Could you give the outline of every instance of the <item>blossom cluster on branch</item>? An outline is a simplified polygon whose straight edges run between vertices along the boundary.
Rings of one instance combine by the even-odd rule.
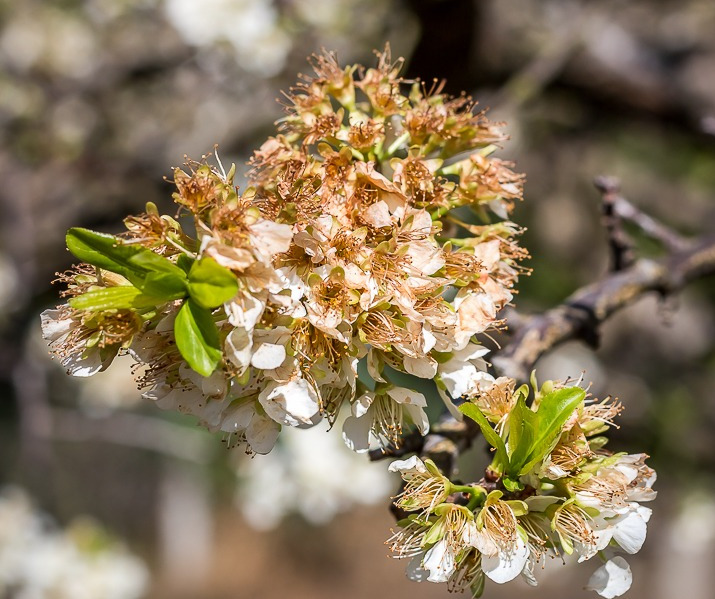
[[[409,558],[408,576],[417,581],[447,582],[453,590],[470,589],[475,597],[482,593],[486,577],[498,583],[509,582],[520,575],[530,584],[536,586],[536,568],[544,565],[545,555],[562,556],[575,554],[582,561],[620,551],[632,554],[639,551],[644,542],[651,510],[639,504],[654,499],[655,472],[645,464],[645,454],[630,455],[606,451],[604,434],[621,408],[617,401],[589,399],[579,386],[556,386],[549,380],[539,389],[534,382],[534,400],[527,405],[529,390],[527,384],[514,391],[513,381],[503,378],[484,391],[472,394],[459,410],[476,421],[495,454],[482,480],[475,484],[456,484],[443,475],[431,460],[415,456],[391,463],[390,470],[400,472],[405,482],[403,492],[395,499],[395,505],[407,514],[388,542],[396,558]],[[623,594],[631,585],[631,571],[625,559],[614,555],[591,576],[588,587],[609,599]]]
[[[500,583],[532,569],[546,549],[592,557],[619,519],[647,518],[632,502],[631,486],[648,472],[636,458],[607,457],[596,434],[616,408],[610,404],[583,404],[584,392],[573,388],[539,391],[530,408],[525,403],[527,392],[511,380],[491,376],[480,337],[503,325],[498,313],[511,301],[525,252],[516,242],[520,229],[508,219],[515,200],[521,199],[523,178],[493,154],[505,136],[468,98],[443,95],[441,85],[404,80],[386,48],[374,68],[340,67],[332,53],[313,57],[314,77],[304,77],[287,95],[286,116],[278,122],[278,131],[252,155],[246,190],[234,187],[235,165],[228,172],[204,159],[174,171],[176,216],[161,215],[154,205],[125,220],[126,231],[118,237],[74,227],[67,234],[67,247],[82,263],[59,276],[67,303],[43,313],[43,330],[53,352],[72,375],[87,376],[107,367],[118,353],[129,353],[137,362],[134,373],[144,396],[163,408],[195,415],[208,429],[227,432],[231,443],[263,455],[271,451],[283,426],[307,428],[326,418],[332,424],[342,408],[350,411],[341,429],[346,444],[356,452],[398,446],[408,428],[428,433],[427,398],[416,390],[420,379],[433,380],[437,393],[453,416],[474,418],[497,455],[484,485],[459,487],[416,457],[401,467],[408,484],[397,505],[413,513],[392,541],[399,556],[412,556],[415,575],[480,592],[484,573]],[[604,506],[583,497],[614,495]],[[472,494],[466,502],[453,501],[456,492]],[[638,476],[626,481],[629,463]]]

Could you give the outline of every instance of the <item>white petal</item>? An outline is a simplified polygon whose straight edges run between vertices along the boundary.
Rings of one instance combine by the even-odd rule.
[[[362,217],[364,221],[376,228],[388,227],[392,225],[392,220],[388,206],[385,202],[381,200],[373,204],[362,213]]]
[[[455,398],[462,396],[473,387],[478,377],[478,372],[474,365],[469,362],[464,362],[456,360],[450,360],[444,364],[440,365],[439,370],[440,377],[452,397]]]
[[[359,418],[363,417],[367,412],[369,408],[372,404],[375,398],[375,396],[373,392],[368,391],[356,399],[353,403],[351,407],[351,411],[353,416]]]
[[[613,539],[628,553],[633,554],[638,552],[645,541],[647,530],[647,523],[637,511],[632,511],[615,524],[613,535]]]
[[[63,311],[56,309],[47,309],[41,313],[41,323],[42,335],[45,340],[52,342],[57,340],[68,333],[72,326],[73,320],[68,318],[60,319],[59,317]]]
[[[222,421],[220,427],[222,431],[229,432],[239,432],[247,429],[256,411],[254,401],[249,401],[242,403],[237,401],[233,404],[224,412]]]
[[[420,358],[414,358],[409,356],[405,356],[403,361],[404,367],[406,372],[420,378],[430,379],[434,378],[437,373],[438,364],[434,359],[429,356],[425,356]]]
[[[405,410],[410,418],[419,431],[421,435],[426,435],[429,431],[429,420],[426,413],[422,407],[411,404],[405,404]]]
[[[85,355],[70,354],[61,362],[70,375],[78,377],[88,377],[95,374],[102,369],[102,363],[98,349],[95,347],[87,351]]]
[[[394,460],[388,467],[388,472],[408,472],[413,471],[423,473],[427,472],[425,465],[419,457],[414,455],[405,460]]]
[[[246,431],[246,439],[248,444],[252,450],[259,454],[267,454],[271,451],[275,444],[281,429],[280,425],[274,421],[261,415],[256,414],[252,419]]]
[[[259,400],[269,417],[279,423],[294,426],[301,424],[312,424],[312,419],[319,411],[319,405],[317,396],[314,390],[305,379],[299,378],[283,383],[271,382],[259,395]]]
[[[286,351],[284,346],[270,343],[263,343],[255,351],[251,359],[251,363],[254,367],[265,370],[273,369],[278,367],[282,364],[286,357]]]
[[[623,595],[631,587],[632,581],[632,574],[629,566],[624,558],[617,556],[607,562],[602,566],[596,570],[589,580],[586,589],[595,591],[604,598],[609,599]]]
[[[400,387],[396,387],[389,390],[388,394],[392,399],[401,404],[408,404],[420,407],[426,407],[427,403],[424,395],[416,391]]]
[[[243,373],[250,363],[252,350],[252,339],[250,334],[244,327],[237,327],[226,337],[225,346],[225,351],[228,358],[233,364],[239,367],[239,376]]]
[[[250,227],[249,237],[256,250],[265,256],[270,257],[276,254],[288,251],[293,234],[292,231],[292,226],[285,224],[280,224],[266,219],[258,221]]]
[[[371,420],[368,416],[359,418],[354,416],[350,416],[344,420],[342,431],[343,440],[348,448],[358,453],[363,453],[369,450],[369,440],[371,424]]]
[[[523,570],[529,556],[529,550],[527,545],[520,536],[517,536],[517,542],[512,552],[501,552],[496,556],[482,555],[482,568],[486,576],[495,582],[502,584],[510,581],[517,577]]]
[[[423,563],[423,567],[430,572],[427,580],[431,582],[446,582],[453,573],[456,567],[455,557],[452,551],[449,550],[447,543],[444,539],[437,543],[425,553],[425,557]]]

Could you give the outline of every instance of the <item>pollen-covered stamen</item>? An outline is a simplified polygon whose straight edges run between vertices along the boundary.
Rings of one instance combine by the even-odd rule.
[[[395,505],[407,511],[413,511],[424,510],[429,513],[439,504],[444,502],[448,497],[451,484],[446,478],[428,470],[424,472],[414,471],[404,475],[405,485],[403,491],[393,499]]]
[[[561,474],[572,472],[585,462],[585,460],[593,456],[593,453],[579,425],[575,425],[563,434],[561,438],[550,454],[550,461],[552,465],[561,471]]]
[[[475,254],[463,251],[445,253],[445,272],[446,276],[452,279],[469,281],[480,277],[483,271],[483,263]]]
[[[501,427],[505,422],[516,403],[517,398],[514,393],[515,381],[507,377],[498,377],[491,386],[483,390],[477,388],[475,393],[469,399],[476,404],[488,419]]]
[[[579,420],[583,428],[588,428],[588,424],[599,423],[617,428],[619,427],[614,423],[615,419],[624,409],[619,399],[610,396],[599,402],[596,400],[587,400],[584,408]]]
[[[360,150],[366,149],[374,146],[379,139],[383,136],[384,128],[383,124],[370,119],[370,120],[351,126],[348,132],[348,142],[354,147]]]
[[[362,325],[361,330],[367,341],[374,347],[382,349],[388,349],[391,344],[399,342],[404,337],[398,330],[391,318],[383,312],[379,311],[373,311],[368,313]]]
[[[352,231],[348,229],[340,229],[330,242],[331,247],[335,249],[336,256],[347,262],[357,262],[365,249],[364,238],[356,234]]]
[[[377,395],[372,405],[373,411],[373,422],[371,428],[372,433],[379,439],[397,447],[401,446],[401,441],[405,411],[404,406],[391,398],[390,395]]]
[[[428,527],[423,521],[417,520],[411,520],[398,530],[391,529],[392,535],[385,542],[389,549],[394,555],[393,557],[400,559],[414,556],[422,552],[422,543]]]
[[[316,115],[308,112],[301,114],[304,124],[303,129],[305,134],[303,142],[304,145],[310,145],[322,139],[331,138],[337,133],[341,126],[341,115],[333,112]],[[286,129],[291,130],[294,125],[290,123],[286,123]]]
[[[330,311],[343,312],[347,304],[349,292],[346,286],[342,283],[331,279],[327,279],[318,283],[312,287],[312,297],[323,306],[326,310]]]
[[[59,294],[61,298],[78,296],[85,293],[98,284],[100,275],[98,269],[91,265],[84,263],[80,263],[63,272],[55,272],[56,278],[51,282],[54,284],[62,284],[66,286]]]
[[[402,162],[399,177],[403,192],[415,202],[420,205],[428,205],[433,206],[446,205],[446,197],[449,191],[445,186],[446,180],[433,174],[429,167],[421,159],[412,157],[406,159]],[[394,178],[398,181],[397,171]]]
[[[511,171],[513,164],[493,158],[486,158],[479,154],[473,154],[470,158],[470,166],[463,172],[460,182],[460,191],[468,201],[472,202],[476,197],[483,201],[490,201],[498,198],[506,203],[507,210],[511,210],[514,201],[522,199],[523,191],[524,176]]]
[[[461,593],[475,586],[484,575],[481,564],[482,557],[480,552],[474,549],[468,548],[465,555],[461,556],[457,568],[447,582],[447,590],[451,593]]]
[[[480,513],[480,519],[482,523],[482,533],[486,534],[493,543],[498,547],[500,551],[509,552],[513,547],[516,542],[517,536],[517,520],[511,507],[503,501],[498,500],[493,503],[484,507]]]
[[[593,501],[602,505],[615,507],[625,505],[626,493],[628,485],[628,480],[624,474],[612,468],[607,468],[601,470],[596,474],[584,481],[571,486],[571,490],[584,501]]]
[[[572,542],[577,542],[587,546],[593,546],[596,542],[596,538],[590,524],[591,518],[584,509],[574,503],[570,503],[558,508],[552,522],[552,528],[563,538],[567,539]]]
[[[291,346],[297,357],[302,369],[309,370],[312,365],[320,359],[324,357],[331,365],[338,366],[345,351],[345,344],[327,335],[306,321],[302,321],[295,328],[291,336]]]
[[[94,332],[98,332],[100,336],[97,344],[101,348],[118,345],[124,345],[131,341],[135,334],[139,332],[143,324],[142,319],[136,314],[129,310],[119,310],[115,312],[109,312],[96,315],[88,315],[83,317],[83,324],[90,330]]]
[[[179,168],[174,168],[174,180],[177,190],[173,195],[175,201],[189,209],[193,213],[198,214],[207,208],[221,205],[226,197],[233,191],[229,182],[225,181],[222,175],[205,163],[187,162],[190,172],[188,173]]]
[[[124,223],[128,231],[120,236],[131,241],[151,248],[155,248],[158,253],[162,254],[166,254],[167,247],[165,246],[166,237],[170,224],[157,213],[143,213],[138,215],[130,215],[124,219]]]
[[[444,539],[449,549],[456,554],[466,547],[467,532],[467,528],[471,523],[473,526],[473,518],[472,513],[466,507],[453,504],[443,504],[444,512],[440,514],[444,521]]]

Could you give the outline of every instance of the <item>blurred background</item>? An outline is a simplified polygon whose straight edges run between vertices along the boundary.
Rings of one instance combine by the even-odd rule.
[[[386,505],[399,482],[385,474],[386,464],[371,464],[345,450],[338,431],[290,431],[273,454],[252,458],[226,450],[220,437],[203,432],[190,418],[164,413],[140,399],[124,362],[88,380],[71,379],[48,355],[40,335],[39,312],[59,302],[51,280],[72,262],[62,239],[69,225],[118,232],[123,217],[152,201],[171,213],[171,187],[163,178],[188,155],[197,158],[219,144],[223,160],[243,165],[283,113],[275,98],[308,69],[304,58],[322,47],[337,51],[341,62],[374,63],[372,51],[390,41],[394,56],[406,56],[408,76],[447,78],[449,92],[469,91],[496,120],[505,120],[511,139],[500,153],[527,175],[526,198],[513,217],[528,229],[522,241],[531,252],[534,274],[519,284],[518,308],[524,312],[544,310],[607,271],[607,250],[593,178],[601,173],[620,177],[625,197],[684,234],[703,235],[715,231],[715,3],[710,0],[47,0],[0,0],[0,598],[246,599],[390,596],[447,597],[445,586],[408,582],[401,562],[388,559],[383,543],[393,522]],[[627,408],[611,446],[650,454],[660,477],[645,549],[629,561],[634,572],[633,598],[711,597],[715,582],[715,280],[695,283],[676,299],[642,299],[607,323],[597,352],[574,342],[541,359],[540,377],[578,376],[584,368],[596,394],[618,394]],[[506,597],[517,588],[528,597],[591,597],[583,588],[595,565],[551,566],[542,574],[540,587],[487,585],[486,597]],[[640,239],[640,255],[657,255],[659,247]],[[463,464],[465,479],[474,466]]]

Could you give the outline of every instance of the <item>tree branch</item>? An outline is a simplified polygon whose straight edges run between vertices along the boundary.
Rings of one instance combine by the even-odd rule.
[[[529,373],[538,358],[561,343],[573,339],[582,339],[593,346],[597,345],[600,325],[615,312],[628,305],[647,293],[655,291],[663,295],[667,295],[677,292],[694,279],[715,273],[715,237],[708,237],[694,244],[691,248],[674,252],[659,260],[641,259],[625,270],[611,274],[602,280],[580,289],[565,300],[563,304],[541,315],[533,316],[530,321],[521,327],[493,360],[494,367],[498,374],[522,380],[528,379]]]

